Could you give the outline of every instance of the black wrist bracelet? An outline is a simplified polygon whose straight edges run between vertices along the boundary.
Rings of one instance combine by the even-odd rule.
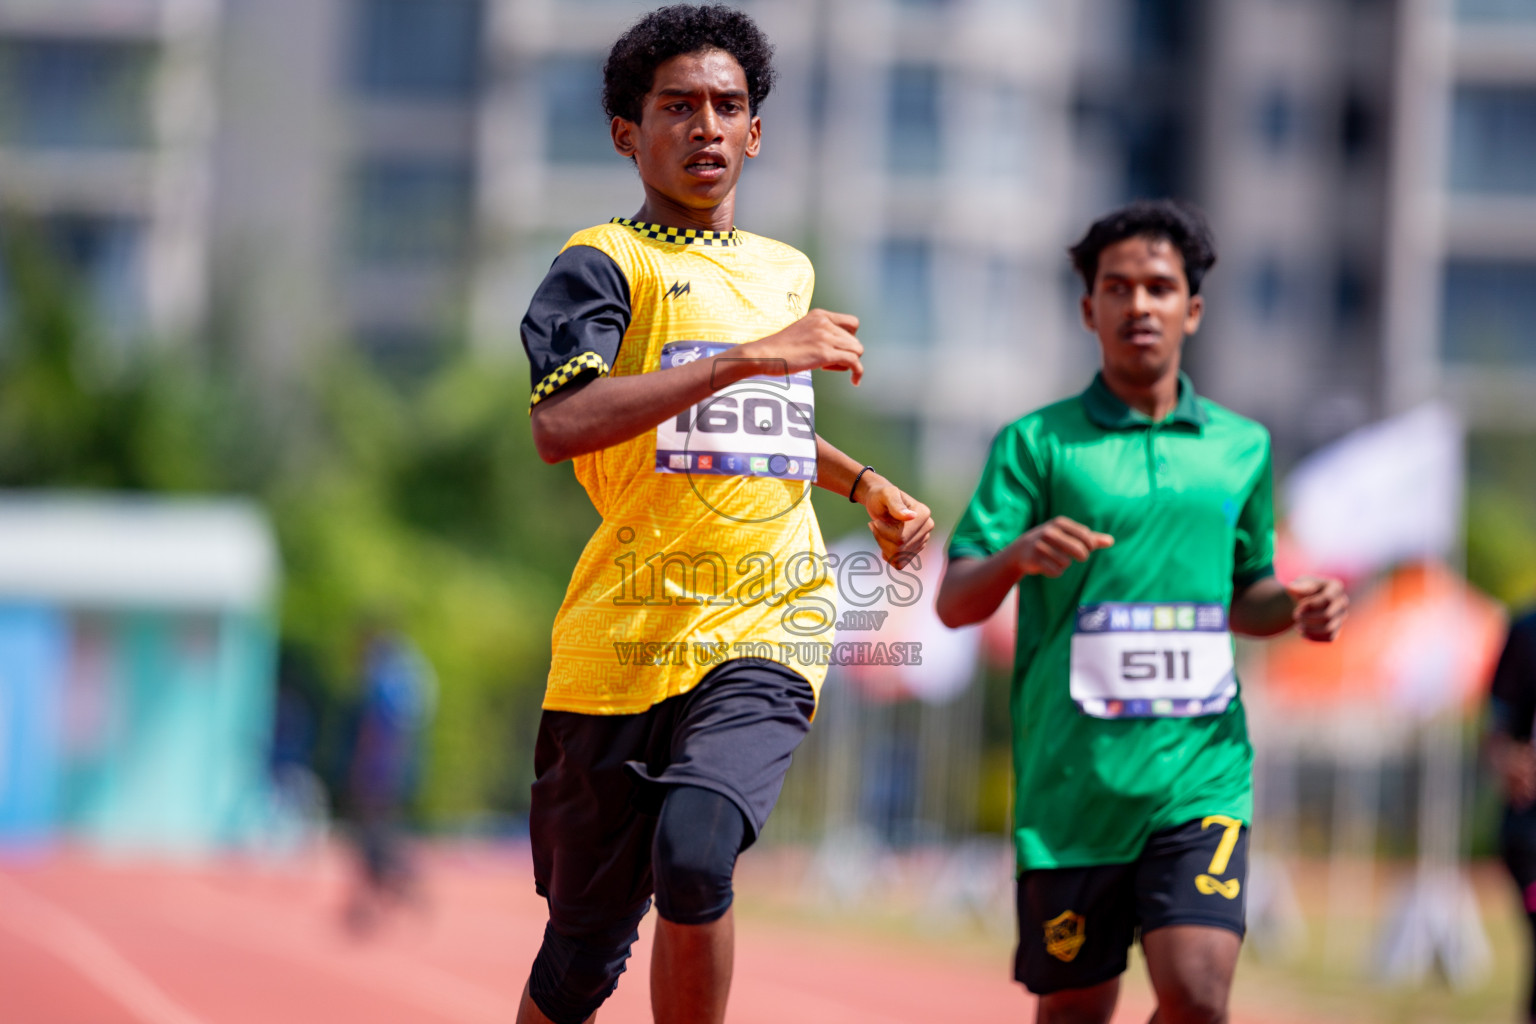
[[[856,476],[850,489],[849,496],[850,503],[857,503],[855,496],[858,485],[865,473],[873,471],[874,467],[865,465]]]

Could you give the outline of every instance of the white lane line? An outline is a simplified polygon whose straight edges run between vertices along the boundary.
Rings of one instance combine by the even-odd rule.
[[[22,939],[43,947],[68,964],[115,1000],[143,1024],[207,1024],[204,1019],[182,1007],[120,953],[102,936],[72,914],[33,892],[4,874],[0,874],[0,924]]]
[[[391,957],[392,964],[377,959],[349,960],[339,958],[336,951],[319,940],[319,933],[298,936],[246,917],[240,929],[229,929],[229,918],[203,903],[195,909],[190,900],[161,907],[161,920],[201,937],[292,962],[309,970],[339,978],[375,994],[388,993],[431,1014],[462,1024],[505,1024],[516,1015],[518,1004],[505,993],[484,987],[420,960]]]

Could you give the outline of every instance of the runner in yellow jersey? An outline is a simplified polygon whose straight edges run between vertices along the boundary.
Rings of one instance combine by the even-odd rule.
[[[787,245],[734,228],[735,183],[762,140],[758,109],[772,85],[771,47],[749,18],[729,8],[677,5],[647,14],[614,45],[605,67],[604,99],[617,152],[634,160],[646,195],[640,212],[575,234],[556,259],[523,321],[522,337],[532,368],[531,422],[539,452],[549,463],[569,459],[604,520],[577,565],[555,624],[551,668],[537,746],[530,825],[537,885],[551,914],[517,1020],[580,1024],[612,993],[654,891],[659,916],[652,962],[652,1003],[657,1021],[721,1021],[724,1016],[733,949],[732,878],[737,853],[756,838],[776,800],[792,754],[807,730],[826,668],[836,613],[834,576],[807,493],[814,484],[865,505],[884,558],[900,567],[922,548],[932,528],[928,509],[815,434],[812,369],[848,371],[857,385],[863,371],[855,317],[809,308],[815,276],[807,258]]]

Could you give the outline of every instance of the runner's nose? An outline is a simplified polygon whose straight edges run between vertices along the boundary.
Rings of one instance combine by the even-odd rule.
[[[720,127],[720,120],[716,113],[712,104],[706,103],[700,107],[699,112],[694,121],[693,130],[693,138],[698,141],[720,141],[723,137]]]

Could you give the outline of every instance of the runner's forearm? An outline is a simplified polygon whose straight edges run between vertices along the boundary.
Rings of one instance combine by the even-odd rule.
[[[1233,632],[1254,637],[1267,637],[1281,633],[1294,626],[1295,604],[1278,579],[1271,575],[1251,584],[1233,598],[1228,621]]]
[[[637,375],[601,377],[558,391],[532,409],[532,429],[537,450],[546,463],[554,463],[613,446],[632,439],[711,396],[716,391],[758,372],[756,365],[746,359],[710,357],[687,364]]]
[[[816,485],[831,492],[847,498],[855,480],[863,468],[862,464],[833,446],[818,434],[817,439],[817,472]],[[885,480],[876,470],[870,470],[858,482],[860,496],[878,479]]]
[[[993,614],[1024,574],[1015,551],[1012,544],[988,558],[952,558],[948,564],[934,605],[940,620],[948,627],[955,628],[981,622]]]

